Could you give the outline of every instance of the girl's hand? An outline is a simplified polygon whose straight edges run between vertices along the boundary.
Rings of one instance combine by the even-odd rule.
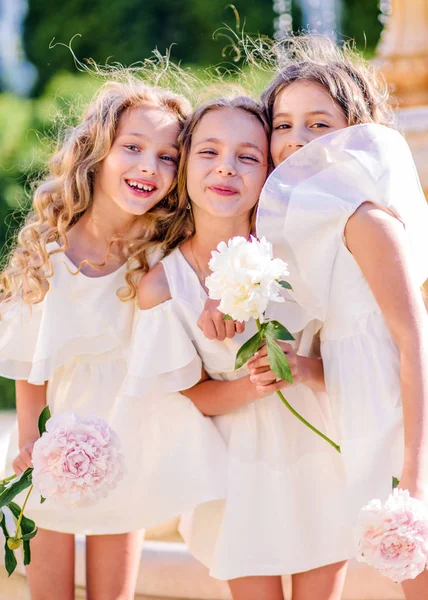
[[[270,369],[267,350],[267,346],[263,346],[247,363],[250,371],[250,380],[256,385],[257,389],[260,393],[273,393],[276,391],[303,383],[314,389],[314,391],[324,391],[325,389],[322,362],[320,359],[313,359],[297,355],[292,346],[288,343],[277,340],[278,345],[282,348],[287,357],[293,378],[293,383],[291,384],[283,380],[279,380],[274,373]]]
[[[18,455],[14,460],[12,464],[14,472],[19,475],[23,472],[28,468],[33,468],[32,457],[32,453],[34,444],[38,440],[35,440],[23,446],[23,447]]]
[[[205,304],[204,309],[198,321],[197,325],[208,339],[215,339],[222,341],[226,338],[233,338],[236,333],[242,333],[245,328],[245,324],[237,321],[229,320],[223,320],[224,314],[217,309],[220,301],[216,300],[208,299]]]
[[[301,360],[303,357],[298,356],[290,344],[281,341],[277,341],[287,357],[293,378],[293,383],[291,384],[283,380],[278,380],[277,376],[271,371],[268,358],[267,345],[262,346],[256,354],[249,360],[247,364],[250,371],[250,381],[256,385],[258,392],[265,394],[271,393],[287,387],[290,387],[302,382],[304,378],[303,367]]]
[[[404,469],[403,475],[397,488],[403,489],[407,489],[412,497],[419,500],[424,502],[424,501],[428,500],[428,482],[424,479],[408,473]]]

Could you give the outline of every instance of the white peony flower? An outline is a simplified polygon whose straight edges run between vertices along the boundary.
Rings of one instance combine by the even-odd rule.
[[[251,318],[262,320],[265,311],[270,301],[279,302],[285,302],[280,294],[281,286],[278,282],[289,274],[287,264],[280,259],[274,259],[271,244],[264,238],[258,240],[253,237],[249,241],[242,237],[233,237],[228,243],[222,242],[218,245],[217,250],[212,252],[212,258],[209,264],[212,273],[205,282],[208,289],[210,298],[221,300],[219,307],[220,311],[239,321],[247,321]]]

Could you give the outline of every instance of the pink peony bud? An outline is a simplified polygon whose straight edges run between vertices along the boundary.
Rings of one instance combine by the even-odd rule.
[[[414,579],[426,568],[428,556],[428,512],[422,502],[412,498],[407,490],[395,489],[383,506],[380,500],[373,500],[360,511],[357,528],[358,544],[357,560],[364,562],[376,569],[383,575],[398,583],[408,579]]]
[[[33,482],[36,490],[45,498],[63,505],[73,506],[91,504],[106,496],[110,490],[114,488],[125,472],[123,456],[120,452],[120,446],[118,437],[105,421],[96,417],[82,419],[73,412],[53,416],[46,422],[46,430],[34,446],[32,458],[34,467]]]

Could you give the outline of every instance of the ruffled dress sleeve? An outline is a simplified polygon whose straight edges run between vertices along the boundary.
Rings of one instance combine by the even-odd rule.
[[[54,253],[51,258],[54,270],[53,276],[49,280],[49,289],[43,301],[37,304],[29,305],[19,296],[3,303],[0,308],[1,315],[0,326],[0,376],[17,380],[25,380],[35,385],[51,380],[56,369],[79,356],[102,356],[111,353],[122,354],[130,336],[134,311],[133,303],[124,303],[117,297],[116,292],[123,283],[124,268],[104,277],[96,278],[87,277],[80,273],[72,274],[77,270],[66,263],[70,260],[62,253]]]
[[[34,353],[36,347],[43,310],[43,303],[30,306],[18,296],[12,300],[4,303],[0,306],[1,315],[0,326],[0,376],[16,380],[29,380],[32,368]]]
[[[289,263],[290,271],[289,281],[293,287],[292,297],[308,311],[308,317],[325,321],[334,264],[339,247],[344,243],[344,230],[348,220],[361,204],[368,201],[391,210],[404,225],[412,252],[412,264],[418,282],[421,286],[428,276],[428,209],[409,147],[401,134],[392,129],[377,124],[364,124],[346,128],[313,141],[280,164],[269,177],[262,191],[257,216],[257,235],[266,237],[274,245],[274,253]]]
[[[202,362],[195,348],[179,304],[173,299],[167,301],[152,309],[139,311],[137,317],[129,360],[127,380],[125,386],[125,394],[129,396],[142,397],[151,392],[175,392],[190,388],[201,380]]]

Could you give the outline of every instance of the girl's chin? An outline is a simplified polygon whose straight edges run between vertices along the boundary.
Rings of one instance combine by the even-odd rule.
[[[243,208],[239,209],[239,206],[238,208],[227,210],[212,210],[208,211],[211,217],[228,219],[237,218],[241,218],[246,215],[250,218],[251,210],[252,212],[253,207],[249,208],[251,209]]]
[[[127,199],[127,201],[123,202],[121,206],[122,210],[126,213],[133,216],[140,216],[144,214],[150,210],[159,203],[162,198],[155,197],[157,198],[137,199]]]

